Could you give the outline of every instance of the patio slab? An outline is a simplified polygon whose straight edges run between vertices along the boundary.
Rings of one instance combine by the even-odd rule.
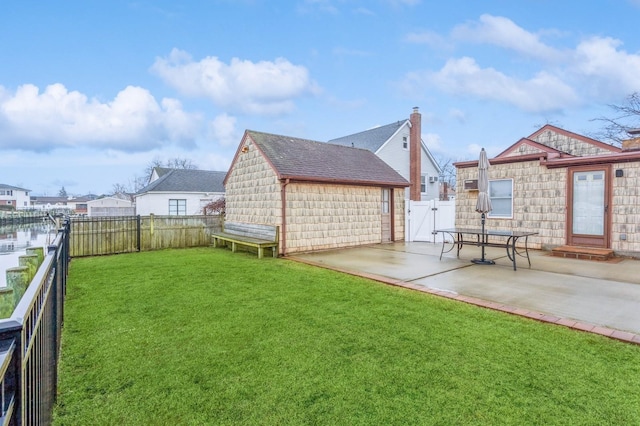
[[[496,261],[496,265],[477,265],[469,261],[479,256],[479,250],[474,247],[463,248],[458,259],[454,251],[447,253],[439,260],[441,245],[417,242],[407,243],[402,242],[294,255],[292,259],[368,277],[422,291],[574,328],[594,332],[634,343],[640,343],[640,261],[632,259],[616,259],[610,262],[600,262],[554,257],[543,251],[530,251],[532,265],[530,269],[525,258],[518,258],[518,270],[514,271],[505,251],[497,248],[488,248],[486,257]]]

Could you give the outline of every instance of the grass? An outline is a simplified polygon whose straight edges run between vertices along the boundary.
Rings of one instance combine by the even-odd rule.
[[[640,347],[467,305],[281,259],[262,259],[218,249],[198,248],[76,259],[71,262],[66,305],[58,400],[53,419],[56,425],[327,424],[369,425],[442,424],[640,424]]]

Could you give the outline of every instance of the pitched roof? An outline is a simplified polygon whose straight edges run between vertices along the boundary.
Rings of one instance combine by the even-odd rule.
[[[368,150],[348,147],[316,141],[247,130],[244,136],[250,138],[270,163],[281,179],[352,184],[403,187],[409,186],[408,182],[400,175],[372,152]]]
[[[141,194],[151,192],[215,192],[224,193],[223,181],[227,172],[184,169],[169,169],[163,175],[140,190],[137,194]]]
[[[409,121],[407,120],[402,120],[386,125],[377,127],[354,134],[330,140],[329,143],[351,147],[367,149],[372,152],[376,152],[397,132],[399,128]]]
[[[8,185],[4,184],[0,184],[0,189],[18,190],[21,191],[31,191],[29,190],[24,188]]]

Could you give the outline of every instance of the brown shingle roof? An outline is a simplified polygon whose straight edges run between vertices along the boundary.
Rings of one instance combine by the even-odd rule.
[[[280,179],[285,179],[352,184],[401,187],[406,187],[410,184],[399,174],[372,152],[368,150],[348,147],[310,140],[246,130],[246,134],[256,145],[272,165]]]

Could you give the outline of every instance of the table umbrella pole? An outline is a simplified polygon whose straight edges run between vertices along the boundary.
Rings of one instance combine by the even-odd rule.
[[[478,199],[476,205],[476,212],[481,213],[481,251],[482,255],[480,259],[473,259],[472,262],[478,264],[495,264],[494,260],[489,260],[485,258],[485,250],[488,239],[485,233],[485,223],[486,213],[492,211],[491,201],[488,192],[488,176],[487,171],[490,165],[486,155],[486,151],[482,147],[478,164]]]

